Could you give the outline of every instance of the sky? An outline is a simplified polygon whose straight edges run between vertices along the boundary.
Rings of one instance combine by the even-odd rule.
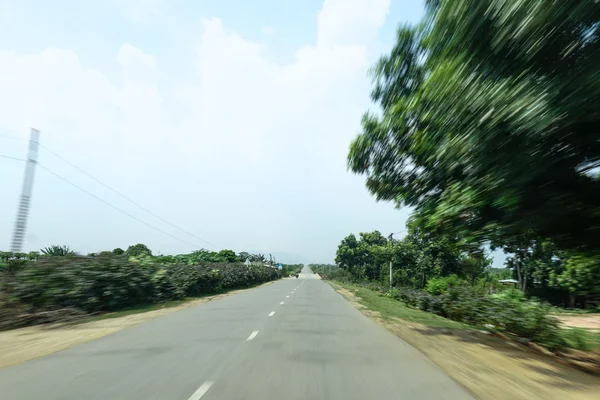
[[[66,244],[81,254],[143,242],[160,254],[187,252],[201,248],[286,254],[283,261],[332,262],[340,240],[350,233],[378,230],[385,234],[402,231],[410,211],[375,201],[364,186],[364,177],[351,174],[345,165],[349,144],[359,132],[362,113],[375,108],[369,97],[371,85],[368,71],[379,56],[391,48],[398,24],[417,23],[423,12],[423,0],[107,0],[100,2],[73,0],[0,0],[0,155],[25,159],[30,126],[41,130],[40,148],[25,250],[36,250],[52,244]],[[25,163],[0,157],[0,169],[3,185],[0,201],[0,247],[9,246]],[[122,195],[151,211],[155,216],[129,202]]]

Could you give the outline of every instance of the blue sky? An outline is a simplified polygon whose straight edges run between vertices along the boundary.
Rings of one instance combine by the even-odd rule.
[[[312,262],[332,262],[338,242],[347,234],[377,229],[386,234],[402,230],[410,210],[396,210],[390,203],[377,203],[364,187],[364,178],[347,173],[345,159],[350,141],[359,132],[361,114],[370,108],[368,68],[392,45],[397,24],[417,22],[422,12],[422,0],[272,0],[244,1],[191,0],[19,1],[0,0],[0,106],[4,110],[0,125],[0,153],[24,158],[30,125],[42,130],[41,143],[107,184],[176,225],[221,248],[297,254]],[[114,210],[43,170],[38,171],[26,246],[28,251],[52,244],[70,244],[76,251],[89,252],[143,242],[162,253],[175,253],[210,246],[150,216],[42,149],[39,164],[130,214],[187,242],[176,241]],[[0,199],[0,219],[6,222],[0,234],[0,243],[8,243],[23,170],[21,163],[3,158],[0,165],[8,195]]]
[[[109,0],[97,2],[69,0],[56,0],[52,2],[37,0],[1,0],[2,20],[0,49],[31,53],[40,52],[50,46],[77,51],[83,65],[101,69],[113,75],[118,71],[113,56],[124,42],[129,43],[159,57],[163,68],[185,71],[187,65],[183,60],[193,59],[193,49],[190,45],[200,36],[200,18],[220,17],[226,26],[234,30],[246,39],[264,43],[267,56],[279,62],[290,63],[298,47],[315,42],[317,35],[317,15],[323,4],[323,0],[257,0],[253,1],[233,0]],[[388,48],[393,42],[395,30],[400,22],[418,23],[423,11],[423,2],[418,0],[397,0],[391,2],[384,24],[378,29],[377,36],[384,48]]]

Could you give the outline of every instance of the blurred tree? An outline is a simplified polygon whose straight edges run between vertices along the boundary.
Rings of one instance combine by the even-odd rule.
[[[342,240],[336,252],[335,262],[339,265],[339,267],[346,270],[351,271],[355,269],[359,266],[363,264],[362,250],[359,247],[359,243],[354,234],[350,234]]]
[[[247,252],[246,252],[243,251],[238,254],[238,258],[240,262],[245,262],[250,258],[250,254]]]
[[[148,256],[152,256],[152,252],[151,251],[146,245],[139,243],[135,245],[133,245],[128,247],[124,254],[125,256],[130,257]]]
[[[575,307],[575,295],[600,295],[600,258],[596,257],[589,257],[577,255],[567,259],[564,270],[560,273],[553,273],[552,276],[554,285],[568,290],[570,294],[570,306]]]
[[[525,232],[534,231],[537,236],[552,239],[560,248],[595,253],[600,252],[597,239],[600,235],[600,181],[597,174],[600,163],[600,145],[597,128],[600,122],[600,8],[595,0],[542,2],[535,0],[429,0],[427,4],[427,15],[418,27],[400,27],[394,48],[375,65],[373,98],[383,109],[380,118],[368,113],[363,118],[363,131],[351,144],[348,166],[356,173],[367,175],[367,188],[380,200],[393,200],[399,206],[410,205],[430,229],[459,232],[468,239],[483,242],[492,238],[509,241]]]
[[[46,247],[40,250],[43,255],[50,256],[68,256],[75,255],[75,252],[73,251],[67,246],[51,245],[53,246]]]
[[[218,258],[219,256],[221,262],[227,262],[232,263],[239,262],[238,255],[237,257],[236,253],[232,250],[225,249],[218,252]]]

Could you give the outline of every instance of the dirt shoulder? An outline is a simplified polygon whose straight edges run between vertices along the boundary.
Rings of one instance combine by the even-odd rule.
[[[589,315],[560,315],[555,317],[564,325],[571,327],[575,327],[591,329],[600,331],[600,314],[591,314]]]
[[[434,321],[438,326],[434,327],[413,321],[420,319],[424,320],[430,316],[412,317],[413,313],[429,314],[416,310],[408,309],[401,303],[394,304],[378,303],[365,292],[349,290],[334,283],[328,282],[341,294],[356,307],[389,330],[425,354],[449,375],[467,389],[477,398],[483,400],[510,400],[517,399],[540,400],[596,400],[600,391],[600,378],[558,363],[551,358],[535,352],[525,347],[495,337],[487,336],[472,330],[443,327],[439,321]],[[413,320],[395,317],[391,306],[403,308],[396,312]]]
[[[76,345],[100,338],[153,319],[194,306],[235,294],[252,288],[227,292],[212,296],[186,301],[176,306],[160,308],[155,310],[120,316],[118,315],[127,313],[116,313],[114,319],[109,313],[99,319],[73,324],[63,324],[41,325],[0,332],[0,368],[4,368],[70,348]],[[272,283],[271,281],[257,287],[261,287]]]

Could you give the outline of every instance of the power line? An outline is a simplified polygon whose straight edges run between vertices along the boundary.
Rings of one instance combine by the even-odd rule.
[[[84,189],[72,182],[42,165],[38,163],[37,166],[43,169],[54,176],[63,181],[103,203],[118,211],[139,222],[155,230],[190,246],[196,248],[197,246],[177,237],[154,226],[127,212],[115,206],[103,199]]]
[[[96,182],[100,184],[111,191],[132,204],[146,212],[165,223],[194,238],[211,246],[216,248],[217,246],[172,223],[163,218],[134,201],[129,198],[93,176],[80,168],[49,148],[41,144],[38,145],[72,167]]]
[[[0,157],[8,159],[10,159],[25,162],[23,161],[27,161],[25,160],[20,158],[4,155],[0,154]]]
[[[0,134],[0,137],[5,138],[6,138],[19,141],[25,140],[27,140],[22,138],[13,136],[12,135]]]

